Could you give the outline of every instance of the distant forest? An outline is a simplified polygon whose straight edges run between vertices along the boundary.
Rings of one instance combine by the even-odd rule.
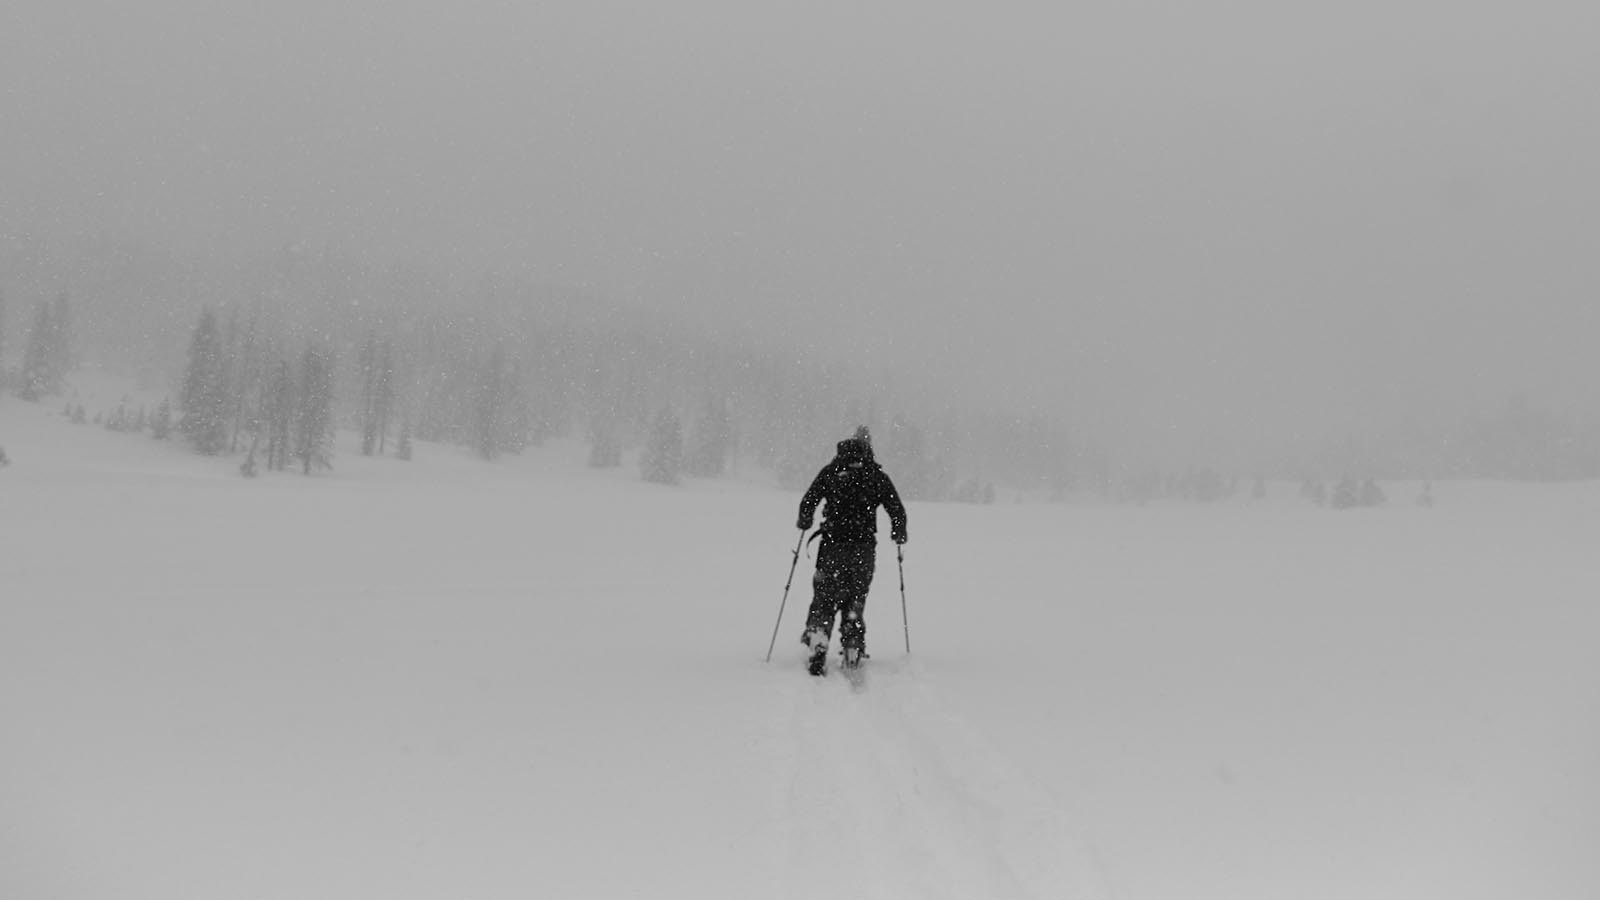
[[[1061,425],[947,407],[880,372],[822,350],[746,345],[694,331],[663,312],[630,309],[567,287],[486,278],[463,290],[416,271],[375,272],[335,255],[290,249],[219,279],[152,250],[106,243],[60,248],[14,239],[0,248],[0,353],[11,394],[45,403],[57,396],[69,369],[86,363],[135,378],[143,389],[169,394],[173,429],[203,455],[240,455],[250,468],[316,470],[332,464],[331,433],[339,427],[358,432],[362,454],[409,454],[413,441],[444,442],[470,448],[486,459],[518,453],[559,435],[588,441],[592,466],[619,466],[630,453],[646,478],[669,483],[754,467],[772,472],[783,487],[802,486],[832,454],[833,444],[864,423],[872,430],[878,454],[909,499],[981,501],[994,498],[994,481],[1064,493],[1085,466]],[[145,428],[135,410],[101,412]]]
[[[409,458],[416,440],[461,445],[490,460],[565,435],[589,442],[591,466],[615,467],[631,454],[644,478],[669,484],[754,468],[770,471],[783,488],[800,488],[858,424],[870,427],[878,455],[909,500],[994,502],[997,497],[1063,500],[1074,493],[1134,502],[1167,497],[1206,501],[1234,495],[1242,479],[1449,478],[1556,480],[1600,477],[1600,427],[1562,417],[1523,397],[1446,433],[1388,441],[1347,442],[1286,455],[1265,449],[1256,464],[1231,470],[1205,459],[1172,472],[1120,458],[1061,421],[954,407],[914,383],[822,349],[750,344],[697,331],[663,310],[631,309],[578,289],[486,276],[464,286],[400,267],[377,272],[332,253],[291,248],[219,276],[154,250],[103,240],[63,244],[0,236],[0,375],[7,395],[38,402],[54,402],[73,368],[92,364],[170,398],[157,409],[92,411],[108,427],[181,436],[200,454],[238,456],[242,472],[295,469],[309,474],[334,464],[332,435],[340,427],[359,434],[359,453]],[[92,412],[66,409],[81,422]]]

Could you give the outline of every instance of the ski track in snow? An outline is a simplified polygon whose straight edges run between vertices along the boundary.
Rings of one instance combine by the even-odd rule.
[[[913,660],[870,661],[859,686],[842,676],[833,659],[826,679],[805,678],[793,693],[789,723],[792,771],[785,802],[792,851],[785,882],[786,895],[795,898],[1084,898],[1104,896],[1093,877],[1096,868],[1082,841],[1050,796],[941,703],[927,676]]]

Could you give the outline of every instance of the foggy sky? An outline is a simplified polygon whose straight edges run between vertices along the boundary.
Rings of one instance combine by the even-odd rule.
[[[213,260],[239,260],[297,242],[336,248],[382,266],[400,259],[464,277],[494,269],[577,286],[750,330],[855,348],[950,389],[952,397],[1059,415],[1121,441],[1196,449],[1413,426],[1495,406],[1518,391],[1580,413],[1600,413],[1600,218],[1600,16],[1593,3],[1267,2],[1007,4],[849,3],[365,3],[55,2],[11,0],[0,12],[0,230],[49,236],[111,233]]]

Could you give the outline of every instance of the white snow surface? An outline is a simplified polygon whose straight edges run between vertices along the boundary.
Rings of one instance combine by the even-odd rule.
[[[771,665],[762,663],[793,550],[796,497],[748,477],[665,488],[639,482],[636,469],[589,471],[580,445],[556,444],[488,464],[455,449],[419,443],[415,462],[359,458],[347,434],[332,474],[238,476],[237,461],[195,457],[178,444],[69,424],[55,408],[0,399],[0,440],[13,462],[0,470],[0,898],[143,899],[609,897],[762,898],[1574,898],[1600,897],[1600,486],[1436,484],[1437,507],[1411,507],[1408,486],[1390,486],[1390,508],[1336,512],[1305,505],[1283,484],[1266,500],[1204,507],[1005,504],[988,507],[912,504],[905,571],[913,655],[905,655],[896,560],[886,540],[868,609],[870,660],[860,691],[842,677],[807,678],[798,642],[812,565],[802,556]]]

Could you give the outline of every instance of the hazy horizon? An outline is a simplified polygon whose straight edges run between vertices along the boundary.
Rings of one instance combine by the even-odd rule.
[[[53,239],[94,233],[143,242],[221,269],[292,244],[326,247],[380,269],[402,264],[463,280],[501,271],[747,332],[865,354],[963,402],[1048,414],[1124,446],[1206,448],[1213,454],[1450,422],[1524,393],[1571,412],[1596,415],[1600,364],[1589,347],[1600,330],[1599,119],[1590,110],[1600,13],[1585,4],[1356,3],[1321,10],[1245,1],[1169,9],[1106,3],[977,11],[909,4],[514,5],[330,4],[219,7],[195,2],[49,4],[28,0],[0,15],[0,232]]]

